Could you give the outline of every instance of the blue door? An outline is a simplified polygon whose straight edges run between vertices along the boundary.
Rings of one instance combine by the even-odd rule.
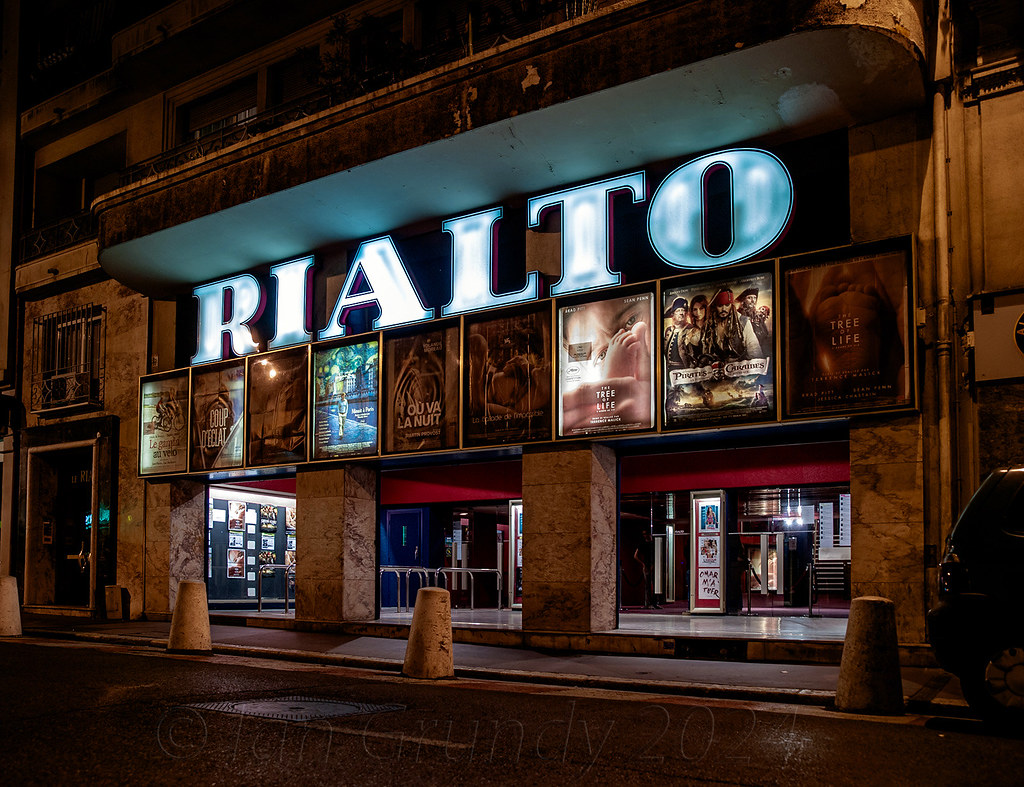
[[[426,567],[428,563],[426,532],[427,509],[417,508],[385,511],[380,530],[380,566]],[[381,610],[394,609],[400,600],[396,593],[396,577],[394,572],[384,572],[381,587]],[[412,575],[410,579],[410,597],[407,602],[411,608],[415,600],[415,591],[424,584],[422,576]],[[401,603],[405,605],[405,572],[400,572],[398,582],[401,586]]]

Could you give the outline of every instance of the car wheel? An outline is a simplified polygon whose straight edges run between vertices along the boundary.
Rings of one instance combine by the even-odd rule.
[[[1006,646],[996,649],[991,656],[962,677],[962,687],[968,703],[988,721],[1018,725],[1024,724],[1024,646]]]

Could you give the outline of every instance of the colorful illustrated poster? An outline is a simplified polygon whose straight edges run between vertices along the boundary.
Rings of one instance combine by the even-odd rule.
[[[551,395],[550,310],[546,309],[508,317],[466,321],[466,345],[464,355],[466,366],[466,416],[464,428],[464,442],[468,446],[528,442],[533,440],[550,439],[552,410]]]
[[[187,373],[158,380],[143,380],[141,387],[141,425],[139,469],[142,475],[183,472],[187,470],[188,449],[187,414],[188,382]]]
[[[693,526],[691,530],[691,553],[696,556],[696,571],[690,573],[691,613],[703,612],[714,613],[724,612],[724,599],[722,585],[724,566],[724,528],[721,518],[723,496],[720,490],[691,493],[691,514]]]
[[[378,421],[377,404],[379,377],[378,341],[375,340],[316,351],[313,360],[314,388],[313,459],[324,459],[372,454],[376,453],[378,441]]]
[[[308,349],[302,348],[274,353],[250,360],[248,387],[248,440],[250,465],[272,465],[306,461],[306,447],[308,384]]]
[[[812,267],[795,268],[786,272],[786,412],[791,415],[912,407],[913,397],[910,362],[908,256],[902,251],[875,255],[856,257]]]
[[[193,370],[192,385],[192,406],[190,452],[190,470],[195,471],[239,467],[243,464],[244,420],[243,414],[245,373],[243,361],[208,369]]]
[[[655,301],[653,293],[642,293],[589,303],[558,308],[560,347],[558,373],[559,385],[559,436],[568,436],[644,430],[654,426],[654,344],[651,337]]]
[[[709,283],[688,285],[663,291],[662,354],[664,389],[664,425],[668,428],[691,426],[711,422],[760,420],[775,417],[773,286],[773,274],[762,273]]]
[[[270,504],[261,504],[260,509],[259,523],[261,533],[276,533],[277,529],[278,513],[278,507]]]
[[[449,448],[458,446],[458,327],[450,327],[408,336],[389,338],[385,343],[385,406],[386,418],[385,451],[398,452]]]

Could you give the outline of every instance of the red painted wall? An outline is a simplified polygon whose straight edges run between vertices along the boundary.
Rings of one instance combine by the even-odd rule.
[[[488,463],[415,468],[381,472],[380,505],[419,505],[431,503],[507,499],[520,498],[522,493],[522,473],[520,459]]]

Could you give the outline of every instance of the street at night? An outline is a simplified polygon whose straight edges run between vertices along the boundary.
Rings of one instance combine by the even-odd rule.
[[[1020,738],[990,730],[955,707],[947,714],[874,717],[840,714],[820,707],[734,701],[463,679],[421,683],[383,672],[221,655],[177,656],[152,648],[25,639],[0,642],[0,678],[4,699],[1,764],[5,783],[171,784],[186,780],[206,784],[300,783],[304,784],[581,783],[883,784],[1018,784],[1024,757]]]

